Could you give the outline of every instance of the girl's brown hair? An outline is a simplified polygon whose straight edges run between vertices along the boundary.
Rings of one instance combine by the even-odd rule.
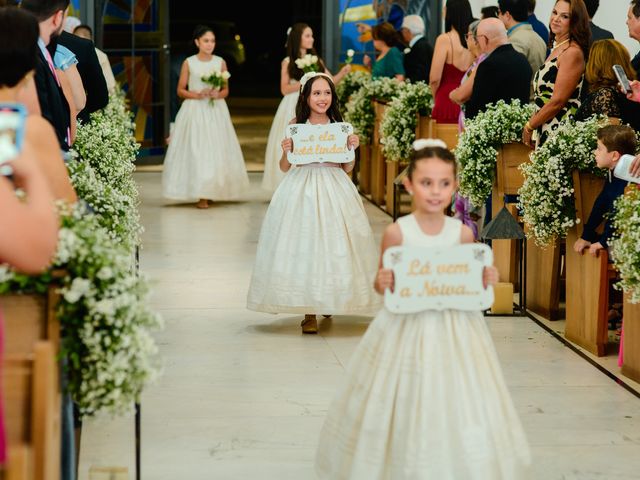
[[[331,90],[331,105],[326,113],[329,118],[331,123],[343,121],[339,106],[339,101],[336,92],[335,86],[332,80],[325,75],[318,75],[309,79],[302,89],[296,105],[296,123],[305,123],[310,116],[311,112],[308,102],[308,100],[311,94],[314,82],[323,79],[328,83]]]
[[[430,146],[413,151],[410,161],[407,174],[409,179],[411,180],[412,176],[416,169],[417,162],[424,159],[437,158],[452,165],[455,178],[457,175],[457,162],[453,153],[449,150],[445,148],[437,146]]]
[[[303,34],[306,29],[311,27],[305,23],[296,23],[291,27],[285,47],[289,61],[288,68],[288,73],[291,79],[300,80],[305,73],[296,65],[295,60],[300,58],[301,43]],[[322,60],[319,57],[318,62],[321,72],[325,71],[325,66]],[[307,54],[317,55],[316,48],[311,48],[306,51]]]
[[[628,154],[631,155],[635,154],[637,143],[637,138],[633,129],[626,125],[608,125],[597,130],[597,137],[607,149],[607,151],[611,152],[615,151],[622,155]]]

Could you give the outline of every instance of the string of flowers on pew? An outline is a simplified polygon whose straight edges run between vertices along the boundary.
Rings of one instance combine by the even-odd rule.
[[[0,265],[0,293],[13,292],[44,292],[51,282],[53,270],[63,270],[64,276],[59,279],[61,296],[57,311],[62,330],[61,355],[68,359],[67,371],[69,380],[68,389],[83,415],[92,416],[99,413],[118,414],[130,411],[146,385],[155,379],[159,372],[158,351],[151,332],[162,327],[161,318],[148,307],[149,286],[146,278],[131,269],[130,252],[109,234],[96,215],[90,214],[81,202],[72,207],[60,204],[61,226],[57,253],[50,271],[38,276],[24,276],[11,270],[5,265]]]
[[[460,172],[460,192],[476,206],[482,206],[491,192],[495,176],[495,166],[499,148],[506,144],[520,141],[524,126],[533,113],[535,107],[531,104],[522,105],[518,99],[508,104],[502,100],[493,105],[489,105],[485,111],[478,113],[476,117],[465,121],[465,130],[460,134],[458,144],[455,153],[461,167]]]
[[[519,207],[523,212],[523,219],[537,245],[544,247],[552,244],[556,239],[565,237],[568,229],[576,224],[574,189],[572,175],[573,169],[602,176],[607,172],[597,167],[593,153],[597,143],[596,133],[599,128],[607,123],[608,119],[603,116],[595,116],[583,122],[568,120],[562,123],[548,138],[544,144],[532,153],[531,162],[523,164],[519,167],[524,177],[524,182],[519,191]]]
[[[375,117],[372,101],[375,99],[385,101],[390,100],[399,94],[401,89],[405,84],[394,78],[379,78],[364,83],[356,92],[352,94],[351,98],[347,104],[347,110],[345,116],[345,121],[351,123],[354,129],[354,133],[360,136],[361,143],[368,143],[372,136]]]
[[[630,191],[616,201],[613,222],[615,231],[614,238],[610,243],[613,262],[617,270],[620,274],[621,280],[615,284],[615,287],[629,294],[631,303],[640,303],[640,257],[638,253],[640,249],[640,189],[635,185]]]
[[[416,133],[415,132],[418,119],[418,115],[430,117],[434,102],[431,89],[424,81],[415,83],[406,83],[395,98],[391,99],[380,127],[381,142],[385,158],[389,161],[401,162],[409,159]]]
[[[359,70],[350,72],[346,75],[343,78],[336,86],[336,93],[341,107],[345,107],[347,104],[351,96],[357,91],[366,83],[371,81],[371,73]]]
[[[72,183],[79,197],[88,203],[100,222],[118,243],[122,244],[131,251],[140,244],[142,229],[138,210],[139,200],[137,188],[132,176],[139,146],[133,135],[134,126],[131,113],[126,106],[124,92],[118,90],[111,97],[108,105],[104,111],[92,114],[92,123],[79,125],[77,138],[72,151],[73,158],[67,165]]]

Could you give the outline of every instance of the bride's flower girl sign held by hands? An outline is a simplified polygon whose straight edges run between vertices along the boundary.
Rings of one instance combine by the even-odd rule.
[[[384,300],[386,308],[393,313],[415,313],[427,310],[455,309],[460,310],[483,310],[492,306],[494,299],[493,287],[483,288],[483,267],[493,265],[493,255],[490,248],[483,244],[466,244],[447,248],[432,248],[401,246],[391,247],[386,250],[383,257],[384,267],[394,270],[394,291],[386,290]]]
[[[356,152],[348,147],[348,137],[354,132],[351,123],[339,122],[322,125],[300,124],[292,124],[287,127],[287,137],[293,139],[293,150],[287,153],[287,160],[293,165],[302,165],[312,163],[323,163],[327,162],[338,163],[348,163],[354,160]]]

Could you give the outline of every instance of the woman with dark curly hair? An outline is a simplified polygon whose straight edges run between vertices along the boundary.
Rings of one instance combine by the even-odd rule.
[[[585,68],[585,59],[587,58],[590,44],[590,30],[588,14],[583,0],[557,0],[551,15],[549,47],[551,51],[546,61],[534,75],[533,83],[536,111],[524,127],[522,142],[531,146],[543,144],[551,131],[555,129],[562,121],[574,115],[580,106],[580,100]]]

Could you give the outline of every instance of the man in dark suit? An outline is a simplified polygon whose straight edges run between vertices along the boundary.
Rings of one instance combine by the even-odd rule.
[[[475,78],[471,97],[465,105],[465,116],[469,119],[473,118],[488,105],[503,100],[508,103],[517,98],[524,104],[529,103],[530,91],[530,84],[532,77],[532,69],[526,57],[515,50],[509,42],[504,24],[499,19],[490,18],[480,21],[476,35],[478,44],[487,57],[478,67]]]
[[[585,5],[589,16],[591,32],[591,41],[592,43],[599,40],[608,39],[612,39],[614,38],[613,34],[609,31],[602,28],[594,24],[592,20],[599,7],[600,0],[584,0]]]
[[[42,116],[51,123],[55,130],[61,149],[65,151],[69,149],[70,141],[70,109],[61,87],[58,77],[53,65],[52,57],[46,47],[52,39],[56,38],[62,31],[65,13],[69,5],[69,0],[23,0],[20,7],[33,14],[36,18],[39,24],[40,33],[38,55],[38,60],[35,73],[35,83]]]
[[[627,24],[629,32],[629,36],[635,40],[640,41],[640,0],[632,0],[628,11],[627,20]],[[636,76],[640,78],[640,52],[632,59],[632,65],[636,72]]]
[[[423,19],[418,15],[409,15],[403,18],[402,26],[400,31],[405,42],[409,45],[404,51],[404,67],[407,79],[413,82],[422,81],[429,82],[429,75],[433,53],[433,49],[425,37],[425,27]]]
[[[50,46],[57,44],[63,45],[76,55],[78,62],[77,68],[81,78],[86,94],[86,107],[78,114],[78,118],[85,123],[89,121],[89,115],[94,112],[103,108],[107,105],[109,98],[109,94],[105,78],[97,56],[95,51],[95,47],[92,41],[77,36],[64,31],[56,38],[57,42],[52,42]]]

